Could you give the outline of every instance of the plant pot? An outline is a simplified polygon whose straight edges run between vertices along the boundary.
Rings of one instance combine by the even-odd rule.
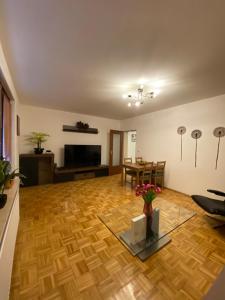
[[[44,150],[44,148],[34,148],[34,153],[37,154],[42,154]]]
[[[9,179],[5,184],[5,189],[9,189],[12,188],[12,187],[14,183],[14,179]]]
[[[1,209],[5,206],[7,199],[7,195],[5,194],[0,194],[0,209]]]

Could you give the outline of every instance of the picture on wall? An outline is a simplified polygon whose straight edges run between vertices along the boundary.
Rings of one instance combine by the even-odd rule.
[[[136,133],[132,133],[134,134],[131,134],[131,142],[136,142]]]

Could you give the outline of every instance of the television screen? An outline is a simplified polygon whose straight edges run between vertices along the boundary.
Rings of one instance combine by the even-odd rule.
[[[101,145],[65,145],[64,148],[64,166],[68,168],[84,167],[91,166],[97,166],[101,164]]]

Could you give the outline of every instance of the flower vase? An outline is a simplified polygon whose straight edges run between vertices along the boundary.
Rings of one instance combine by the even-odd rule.
[[[151,238],[153,234],[153,232],[151,228],[153,219],[153,210],[152,203],[146,203],[145,201],[143,211],[144,215],[145,213],[146,219],[146,240],[149,240],[150,236]]]

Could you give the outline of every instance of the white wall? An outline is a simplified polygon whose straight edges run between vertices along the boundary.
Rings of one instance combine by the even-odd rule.
[[[225,95],[199,101],[144,115],[122,121],[121,126],[122,130],[137,129],[137,139],[136,154],[149,161],[166,160],[166,172],[165,185],[170,188],[189,194],[201,193],[206,194],[206,188],[212,188],[225,190],[225,137],[221,139],[220,155],[217,170],[215,170],[215,164],[217,145],[218,140],[212,134],[214,128],[220,126],[225,126]],[[202,138],[198,140],[198,155],[197,168],[194,167],[194,162],[195,140],[190,137],[191,131],[195,129],[200,129],[203,133]],[[180,161],[180,137],[177,133],[177,128],[182,125],[187,127],[187,132],[183,137],[183,162]]]
[[[0,65],[3,72],[5,78],[7,82],[15,101],[13,101],[12,106],[12,165],[13,167],[17,167],[19,166],[18,159],[18,148],[19,140],[16,134],[16,115],[19,114],[19,101],[13,82],[10,74],[2,47],[1,42],[0,43]]]
[[[42,146],[46,149],[50,149],[55,155],[55,161],[59,166],[63,166],[64,156],[63,158],[64,144],[94,144],[102,146],[102,164],[108,164],[109,144],[109,130],[112,129],[120,130],[120,121],[116,120],[97,117],[86,115],[55,110],[25,105],[21,105],[21,128],[20,149],[20,153],[25,153],[32,152],[34,146],[28,144],[25,140],[26,136],[33,131],[38,131],[48,133],[50,136],[49,140]],[[97,128],[100,132],[97,134],[90,134],[71,132],[62,132],[62,125],[74,125],[78,120],[89,124],[90,127]]]

